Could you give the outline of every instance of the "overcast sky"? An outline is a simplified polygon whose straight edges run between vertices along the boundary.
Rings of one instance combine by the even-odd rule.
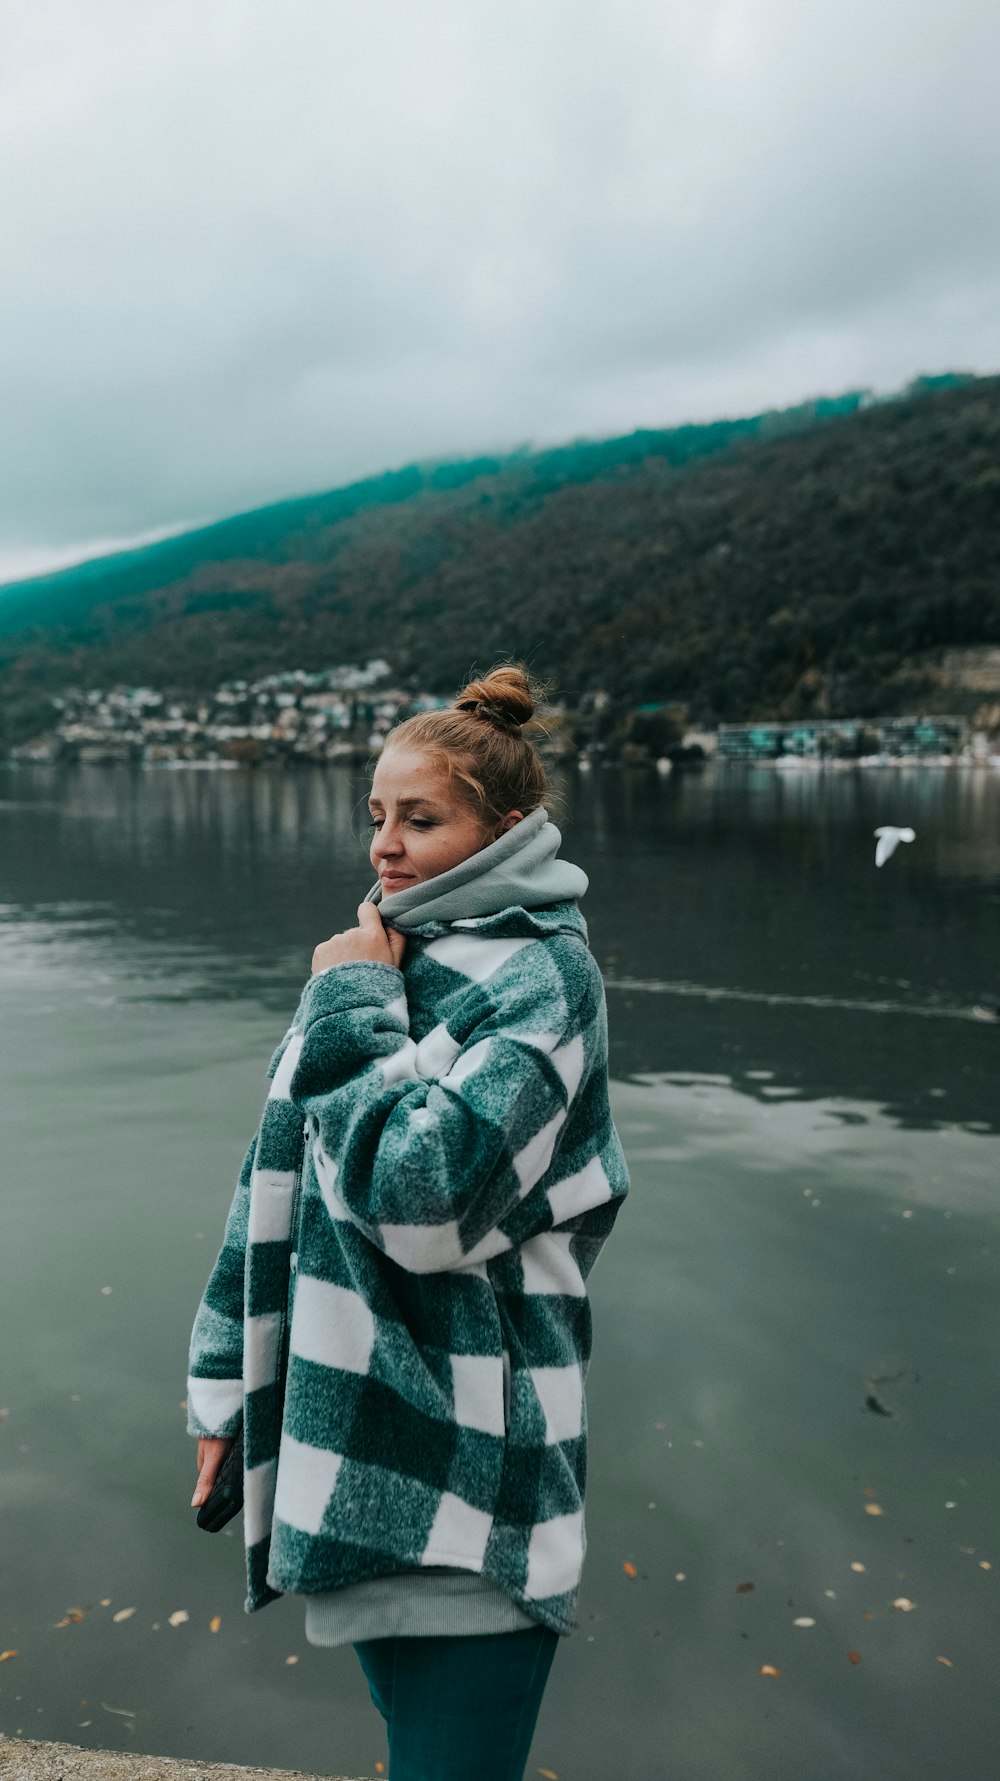
[[[412,461],[742,413],[860,385],[896,389],[919,371],[1000,369],[1000,135],[996,122],[1000,6],[988,0],[3,0],[0,22],[0,578],[36,569],[128,537],[195,522]]]

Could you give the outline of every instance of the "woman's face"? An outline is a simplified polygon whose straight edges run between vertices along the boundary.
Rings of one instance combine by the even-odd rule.
[[[368,802],[373,826],[370,855],[385,897],[453,868],[522,819],[521,811],[510,812],[492,828],[486,827],[464,801],[460,800],[445,770],[427,752],[401,747],[385,749],[376,766]]]

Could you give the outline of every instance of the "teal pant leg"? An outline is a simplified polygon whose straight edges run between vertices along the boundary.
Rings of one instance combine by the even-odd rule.
[[[559,1635],[542,1626],[502,1634],[385,1638],[354,1643],[374,1704],[387,1722],[390,1781],[517,1781],[521,1781]]]

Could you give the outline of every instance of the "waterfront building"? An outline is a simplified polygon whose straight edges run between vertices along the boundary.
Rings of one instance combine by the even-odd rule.
[[[959,716],[922,716],[885,719],[878,724],[879,752],[895,757],[906,756],[921,757],[958,755],[968,740],[969,725],[967,720]]]
[[[720,724],[718,732],[718,754],[725,760],[778,760],[787,757],[853,759],[869,753],[892,757],[952,757],[960,753],[968,741],[968,722],[961,717],[939,715],[868,720],[839,718],[816,720]]]

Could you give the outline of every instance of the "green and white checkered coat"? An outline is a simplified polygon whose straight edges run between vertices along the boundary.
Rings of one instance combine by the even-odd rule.
[[[608,1106],[606,999],[583,916],[570,899],[544,908],[511,907],[477,919],[410,922],[402,969],[373,961],[333,965],[312,976],[268,1068],[270,1095],[243,1164],[220,1253],[195,1320],[190,1353],[188,1429],[194,1435],[229,1436],[244,1422],[248,1613],[285,1592],[319,1593],[411,1566],[451,1566],[495,1579],[534,1618],[562,1633],[572,1631],[585,1550],[586,1418],[584,1384],[592,1345],[586,1280],[629,1188],[626,1163]]]

